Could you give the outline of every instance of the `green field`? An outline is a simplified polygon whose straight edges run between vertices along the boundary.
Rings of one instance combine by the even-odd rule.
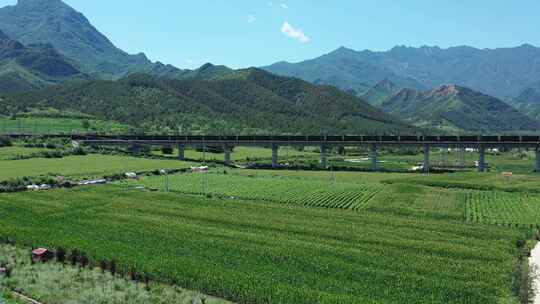
[[[490,224],[531,226],[540,226],[540,194],[521,193],[517,194],[498,191],[473,191],[467,195],[467,211],[466,216],[469,221],[474,222],[486,223]]]
[[[86,156],[71,156],[58,159],[42,159],[38,158],[34,159],[6,161],[0,161],[0,180],[6,180],[25,177],[48,175],[54,176],[59,175],[75,178],[87,178],[102,177],[106,175],[128,172],[136,172],[160,169],[175,169],[188,168],[194,164],[187,162],[183,162],[175,160],[166,160],[146,159],[122,156],[96,155],[88,155]]]
[[[408,183],[424,185],[435,187],[462,189],[491,190],[496,190],[510,192],[527,192],[540,193],[540,175],[534,174],[515,174],[510,177],[506,177],[501,173],[487,173],[467,172],[465,173],[439,174],[423,175],[419,174],[413,176],[409,174],[409,178],[386,179],[385,182],[390,183]]]
[[[0,147],[0,161],[3,160],[7,160],[12,159],[16,157],[23,157],[30,156],[37,153],[46,151],[50,151],[50,149],[42,148],[28,148],[20,146],[13,146],[9,147]]]
[[[231,154],[231,160],[240,164],[253,162],[270,163],[272,158],[272,151],[270,148],[256,147],[236,147]],[[280,162],[292,162],[299,159],[317,159],[320,157],[318,153],[311,150],[300,151],[296,149],[286,147],[282,147],[278,154]],[[185,156],[187,159],[201,161],[224,161],[224,153],[215,153],[203,152],[191,149],[185,149]],[[159,156],[164,156],[172,158],[178,158],[178,149],[174,149],[173,154],[166,155],[159,151],[153,151],[153,154]]]
[[[203,174],[191,173],[177,175],[149,177],[139,181],[132,181],[131,184],[138,185],[143,185],[149,188],[174,191],[186,194],[209,194],[249,200],[265,201],[304,205],[306,206],[357,210],[363,208],[376,194],[382,190],[382,186],[375,184],[330,183],[321,181],[303,180],[294,180],[292,184],[290,179],[275,177],[252,177],[233,174],[214,173],[210,174]]]
[[[7,194],[0,196],[0,214],[4,214],[0,234],[26,244],[77,248],[90,254],[93,259],[115,259],[128,269],[132,267],[181,286],[244,303],[494,303],[511,298],[512,278],[517,256],[516,241],[526,236],[524,231],[493,226],[472,225],[457,221],[427,216],[417,217],[368,208],[361,212],[299,207],[289,205],[212,199],[168,193],[151,193],[127,190],[120,186],[104,186],[34,193]],[[404,191],[401,196],[420,198],[424,193]],[[385,208],[391,208],[392,202],[387,202]],[[438,211],[444,215],[444,207]]]
[[[115,260],[123,272],[137,271],[157,281],[240,303],[368,303],[379,304],[402,303],[475,303],[519,304],[515,291],[520,285],[518,266],[525,251],[517,245],[533,238],[533,227],[540,225],[540,175],[516,174],[509,179],[498,173],[476,173],[430,174],[271,170],[215,168],[208,174],[185,173],[150,177],[108,185],[0,195],[0,240],[8,238],[23,246],[77,249],[86,252],[94,263],[104,260]],[[77,179],[134,171],[187,168],[197,164],[170,159],[152,159],[94,154],[56,159],[0,160],[0,181],[27,176],[62,175]],[[267,149],[238,151],[239,158],[254,154],[265,161]],[[14,147],[5,149],[5,155],[24,153],[26,148]],[[304,158],[314,157],[313,152],[307,152]]]
[[[359,183],[357,184],[374,183],[378,183],[391,180],[392,181],[417,177],[421,177],[422,174],[389,173],[365,172],[347,172],[325,171],[311,171],[289,170],[261,170],[239,169],[230,172],[244,176],[255,177],[279,177],[295,179],[323,181],[328,182]]]
[[[97,132],[111,134],[124,134],[129,131],[129,127],[118,123],[112,122],[89,119],[69,118],[59,118],[37,117],[19,118],[13,119],[0,117],[0,134],[24,134],[41,135],[50,134],[95,133]],[[86,128],[84,124],[85,120],[89,123]]]

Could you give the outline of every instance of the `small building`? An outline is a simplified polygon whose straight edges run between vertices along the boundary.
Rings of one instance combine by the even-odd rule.
[[[32,251],[32,260],[36,262],[44,262],[48,261],[52,259],[54,255],[50,250],[43,248],[39,248]]]

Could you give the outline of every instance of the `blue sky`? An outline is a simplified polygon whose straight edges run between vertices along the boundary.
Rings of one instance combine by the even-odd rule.
[[[446,47],[460,45],[469,45],[481,48],[510,47],[527,43],[540,46],[540,0],[530,0],[334,0],[167,0],[150,1],[146,0],[64,0],[70,5],[82,13],[117,46],[130,53],[145,52],[150,59],[173,64],[182,68],[195,68],[207,62],[227,65],[235,68],[266,65],[283,60],[294,62],[316,57],[342,46],[356,49],[387,50],[396,45],[419,46],[425,45]],[[14,4],[17,0],[0,0],[0,6]]]

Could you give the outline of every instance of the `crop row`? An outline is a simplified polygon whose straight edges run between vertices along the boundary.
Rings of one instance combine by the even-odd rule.
[[[187,194],[209,194],[251,200],[255,200],[293,204],[316,207],[359,210],[381,190],[381,186],[376,184],[359,184],[339,183],[283,178],[251,177],[229,174],[215,174],[183,174],[164,177],[150,177],[134,182],[151,188],[174,191]]]
[[[490,224],[525,226],[535,226],[540,225],[540,195],[536,194],[500,192],[501,191],[472,191],[467,195],[466,202],[466,217],[468,221]]]
[[[0,238],[9,237],[20,243],[32,246],[75,248],[86,253],[92,261],[115,260],[119,269],[134,269],[155,279],[242,303],[264,304],[271,303],[364,303],[473,304],[496,303],[510,296],[512,284],[510,277],[514,270],[516,241],[523,237],[519,230],[479,225],[467,225],[459,222],[374,212],[344,212],[320,208],[302,208],[281,204],[256,204],[244,201],[236,202],[175,193],[132,191],[120,186],[106,185],[53,191],[10,194],[0,196],[0,212],[2,219]],[[343,192],[342,201],[350,202],[349,192]],[[289,182],[289,188],[302,187]],[[401,193],[407,197],[417,194]]]

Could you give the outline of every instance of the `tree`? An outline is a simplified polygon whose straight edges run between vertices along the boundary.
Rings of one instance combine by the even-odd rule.
[[[85,120],[82,121],[82,127],[86,130],[90,129],[91,126],[90,121],[85,119]]]

